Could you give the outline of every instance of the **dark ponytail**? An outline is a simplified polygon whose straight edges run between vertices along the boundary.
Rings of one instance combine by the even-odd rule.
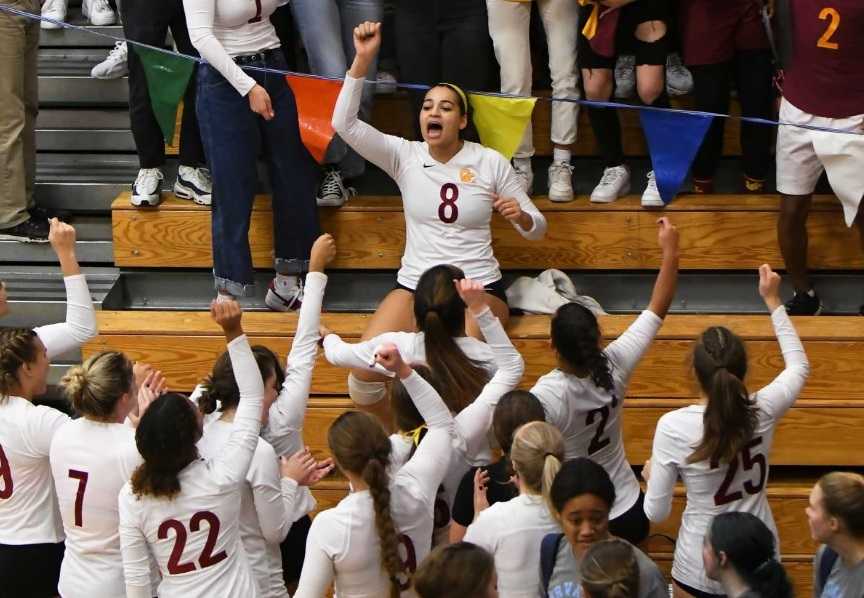
[[[179,473],[188,465],[199,457],[196,445],[201,433],[194,407],[187,397],[178,393],[167,393],[156,399],[149,407],[141,418],[135,434],[137,448],[144,461],[132,474],[131,485],[134,494],[139,497],[146,495],[159,498],[172,498],[181,492]]]
[[[756,428],[758,410],[743,381],[747,371],[747,357],[744,345],[739,337],[724,327],[711,327],[702,334],[694,349],[693,359],[694,369],[702,391],[708,398],[703,419],[704,429],[702,439],[687,461],[691,463],[708,460],[715,463],[729,463],[752,438]]]
[[[198,399],[198,407],[205,414],[213,413],[218,408],[220,412],[237,408],[240,399],[239,390],[234,374],[229,352],[225,351],[215,361],[212,372],[204,383],[204,392]],[[271,377],[275,375],[276,387],[280,388],[284,379],[284,372],[281,367],[278,357],[267,347],[259,345],[251,347],[262,377],[265,382]]]
[[[615,389],[609,361],[600,345],[601,335],[597,318],[590,310],[576,303],[568,303],[560,307],[551,320],[551,340],[554,348],[565,362],[575,370],[588,370],[593,384],[611,393]]]
[[[728,512],[716,516],[712,522],[709,533],[709,542],[718,559],[721,552],[725,554],[728,562],[748,586],[752,590],[761,596],[775,598],[791,598],[793,594],[792,584],[781,563],[775,559],[775,536],[760,519],[750,513],[742,512]]]
[[[478,396],[489,379],[488,372],[478,363],[468,358],[454,339],[465,335],[465,314],[466,306],[459,296],[453,281],[465,278],[461,270],[451,265],[437,265],[424,272],[419,281],[415,292],[414,313],[418,328],[424,333],[426,361],[440,383],[442,397],[452,412],[458,413]]]

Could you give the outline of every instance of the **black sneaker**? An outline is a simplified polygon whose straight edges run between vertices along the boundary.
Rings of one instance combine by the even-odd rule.
[[[786,312],[790,315],[813,316],[822,314],[823,304],[812,288],[810,291],[803,293],[796,292],[790,300],[785,303]]]
[[[44,243],[48,242],[49,224],[46,219],[31,217],[30,219],[14,227],[4,229],[0,229],[0,240],[11,240],[30,243]]]

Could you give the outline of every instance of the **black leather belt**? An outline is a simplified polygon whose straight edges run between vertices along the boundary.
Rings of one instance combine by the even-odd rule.
[[[233,61],[239,65],[248,65],[257,62],[266,62],[273,57],[277,56],[277,52],[281,52],[281,48],[273,48],[249,55],[234,56]]]

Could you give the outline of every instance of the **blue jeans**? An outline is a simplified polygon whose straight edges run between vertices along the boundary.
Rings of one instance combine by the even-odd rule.
[[[307,52],[311,71],[317,75],[340,78],[344,76],[354,58],[353,28],[365,21],[381,22],[383,15],[383,0],[291,0],[290,6]],[[362,175],[365,170],[365,160],[351,149],[338,136],[334,136],[327,151],[326,160],[327,164],[338,164],[345,178],[352,178]],[[366,84],[360,108],[360,119],[370,121],[374,96],[374,86]],[[377,57],[367,75],[367,80],[375,82],[377,75]]]
[[[302,274],[307,271],[311,247],[320,232],[315,198],[316,166],[301,141],[295,99],[283,75],[246,70],[270,95],[275,117],[268,122],[251,110],[247,97],[241,96],[218,71],[206,63],[198,69],[196,108],[206,155],[213,178],[212,237],[215,282],[217,289],[238,296],[247,296],[253,292],[253,264],[248,239],[250,218],[257,187],[257,160],[260,150],[267,165],[272,189],[275,269],[280,274]],[[277,49],[265,59],[255,61],[252,65],[287,70],[282,50]]]

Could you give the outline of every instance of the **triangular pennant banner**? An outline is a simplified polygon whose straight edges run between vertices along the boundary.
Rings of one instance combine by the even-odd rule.
[[[530,126],[532,114],[537,98],[512,98],[470,93],[468,97],[473,111],[473,121],[483,145],[496,150],[510,160],[521,142],[526,127]]]
[[[297,107],[299,126],[302,140],[307,149],[319,164],[324,162],[327,148],[335,133],[331,124],[336,101],[342,86],[342,82],[308,77],[287,75],[286,79],[294,94]]]
[[[137,45],[129,44],[138,55],[144,68],[152,110],[167,143],[171,143],[173,139],[178,106],[185,93],[196,63],[193,59],[161,52]]]
[[[665,204],[670,203],[680,189],[695,157],[712,122],[713,117],[682,112],[639,109],[639,113],[643,130],[648,143],[652,163],[658,189]]]

